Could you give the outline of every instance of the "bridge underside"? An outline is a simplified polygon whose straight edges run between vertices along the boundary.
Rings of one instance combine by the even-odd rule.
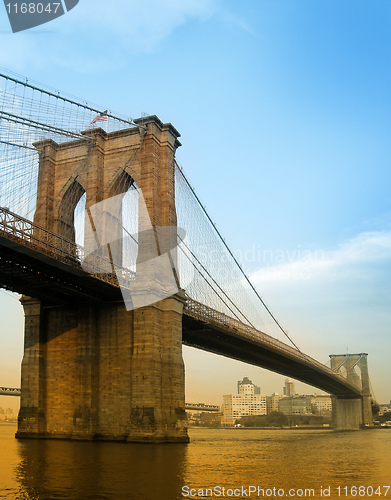
[[[83,270],[81,266],[76,264],[76,259],[69,259],[68,263],[62,262],[33,248],[21,245],[0,234],[0,287],[10,291],[37,298],[49,304],[58,304],[79,301],[109,301],[121,299],[121,294],[118,287],[90,275]],[[112,278],[114,283],[119,284],[114,274]]]
[[[190,316],[183,316],[183,343],[187,345],[267,369],[303,382],[332,394],[333,418],[333,427],[338,430],[357,430],[363,426],[373,426],[372,409],[371,395],[362,396],[356,387],[348,387],[344,382],[321,370],[312,364],[309,357],[308,364],[298,360],[288,352],[282,352],[272,346],[263,344],[213,324],[205,323]]]
[[[214,325],[204,323],[189,316],[184,315],[183,320],[183,344],[194,347],[257,366],[288,376],[340,397],[355,399],[359,397],[358,390],[353,388],[348,388],[340,381],[334,379],[328,374],[316,369],[309,360],[307,365],[291,356],[289,352],[284,353],[280,350],[245,337]]]

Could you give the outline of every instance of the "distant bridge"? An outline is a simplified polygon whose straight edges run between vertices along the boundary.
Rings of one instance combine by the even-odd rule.
[[[219,412],[221,408],[217,405],[213,405],[202,403],[185,403],[185,410],[192,410],[210,412]],[[21,388],[16,388],[0,387],[0,395],[10,396],[14,396],[21,397]]]
[[[16,388],[0,387],[0,395],[11,396],[16,396],[20,397],[21,396],[21,392],[20,388]]]
[[[188,410],[198,411],[205,412],[220,412],[220,407],[217,405],[210,405],[202,403],[186,403],[185,405],[185,409]]]

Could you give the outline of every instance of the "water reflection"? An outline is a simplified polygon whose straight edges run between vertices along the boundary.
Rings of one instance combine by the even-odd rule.
[[[146,445],[111,443],[72,442],[60,441],[24,440],[19,442],[20,463],[16,469],[16,475],[29,499],[45,500],[60,499],[133,499],[154,500],[158,497],[164,500],[179,498],[187,444],[165,445]]]
[[[3,458],[5,468],[0,471],[0,497],[9,500],[97,500],[101,499],[120,500],[183,500],[182,487],[187,486],[194,489],[210,488],[216,486],[233,489],[253,485],[268,489],[314,489],[313,498],[320,499],[320,488],[331,487],[331,498],[338,498],[336,487],[349,488],[348,494],[341,494],[339,498],[358,498],[350,493],[350,486],[384,486],[390,483],[391,457],[391,431],[373,430],[349,433],[335,433],[331,431],[285,430],[233,430],[191,429],[191,444],[144,445],[130,444],[29,440],[14,440],[10,431],[9,436],[0,432],[0,445],[6,452],[7,461]],[[391,489],[386,497],[391,498]],[[245,499],[246,495],[235,496]]]

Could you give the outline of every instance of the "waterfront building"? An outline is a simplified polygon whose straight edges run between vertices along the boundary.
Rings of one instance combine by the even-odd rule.
[[[6,409],[0,408],[0,421],[2,421],[3,422],[16,420],[17,416],[14,412],[13,409],[9,408]]]
[[[279,400],[279,411],[287,415],[303,415],[312,414],[312,409],[311,402],[312,396],[302,395],[294,395],[292,396],[287,396]]]
[[[330,417],[332,409],[331,396],[315,394],[316,395],[295,395],[288,397],[281,398],[278,403],[279,411],[287,415],[308,415],[312,414]]]
[[[260,387],[256,386],[248,377],[244,377],[243,380],[237,382],[237,394],[229,394],[223,396],[222,416],[222,425],[230,426],[234,425],[236,420],[242,417],[267,415],[278,411],[289,416],[310,416],[323,417],[327,419],[331,418],[332,412],[332,405],[331,396],[326,394],[299,395],[295,393],[295,385],[292,379],[285,379],[284,396],[274,392],[271,396],[260,395]]]
[[[260,394],[260,388],[254,384],[246,376],[243,380],[238,382],[238,394],[223,395],[223,415],[222,424],[228,426],[234,425],[236,420],[244,416],[266,415],[266,396]]]
[[[267,415],[274,411],[279,411],[279,401],[286,396],[284,396],[277,393],[274,393],[270,396],[266,396]]]
[[[321,416],[327,417],[331,417],[332,413],[332,404],[331,395],[326,395],[316,394],[312,396],[311,407],[312,405],[312,413]]]
[[[185,409],[189,425],[197,425],[206,426],[219,427],[221,423],[221,415],[220,407],[216,405],[201,403],[185,403]]]

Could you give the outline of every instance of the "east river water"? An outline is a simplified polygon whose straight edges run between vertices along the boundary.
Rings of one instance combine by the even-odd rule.
[[[15,440],[16,425],[0,425],[0,498],[12,500],[82,500],[86,499],[145,500],[176,500],[186,498],[236,498],[240,499],[273,498],[311,498],[318,499],[358,498],[391,499],[391,429],[384,429],[334,433],[329,430],[301,430],[190,429],[191,443],[158,445],[28,440]]]

